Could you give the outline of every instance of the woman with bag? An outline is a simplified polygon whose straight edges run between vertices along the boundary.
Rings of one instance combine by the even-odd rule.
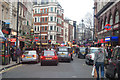
[[[104,51],[100,48],[99,47],[98,52],[95,53],[94,64],[95,67],[97,72],[97,80],[99,80],[99,66],[101,70],[101,77],[103,80],[104,76],[104,62],[105,58]]]

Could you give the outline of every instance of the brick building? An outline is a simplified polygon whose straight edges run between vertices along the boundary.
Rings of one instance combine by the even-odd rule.
[[[104,42],[106,39],[110,39],[107,43],[112,45],[113,46],[120,45],[120,2],[119,0],[113,1],[110,0],[105,2],[96,2],[96,0],[95,1],[95,5],[94,3],[95,7],[95,18],[96,16],[95,21],[95,28],[96,36],[100,42]],[[112,27],[110,31],[109,29],[109,31],[104,28],[104,27],[106,24],[110,24]]]
[[[62,43],[63,39],[63,34],[64,18],[64,11],[59,3],[55,0],[39,0],[38,2],[37,0],[35,4],[34,2],[33,8],[33,12],[34,24],[33,28],[35,33],[35,35],[39,37],[39,41],[41,40],[42,43],[47,43],[48,40],[51,40],[52,44],[61,43]]]

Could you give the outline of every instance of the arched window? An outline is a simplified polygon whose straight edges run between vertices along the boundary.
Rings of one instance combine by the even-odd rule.
[[[115,15],[115,23],[118,23],[119,21],[119,15],[118,10]]]
[[[105,25],[108,24],[107,17],[105,19]]]
[[[104,29],[104,22],[102,20],[102,29]]]
[[[113,25],[113,19],[111,14],[110,16],[110,20],[109,24],[112,25]]]

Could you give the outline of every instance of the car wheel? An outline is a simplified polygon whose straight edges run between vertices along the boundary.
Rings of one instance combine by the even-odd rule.
[[[80,58],[79,54],[78,57],[79,58]]]

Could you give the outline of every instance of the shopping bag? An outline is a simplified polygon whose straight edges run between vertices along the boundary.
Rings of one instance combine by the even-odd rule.
[[[94,78],[97,78],[97,72],[95,67],[94,72]]]
[[[94,76],[95,66],[93,66],[92,73],[91,74],[93,78]]]

